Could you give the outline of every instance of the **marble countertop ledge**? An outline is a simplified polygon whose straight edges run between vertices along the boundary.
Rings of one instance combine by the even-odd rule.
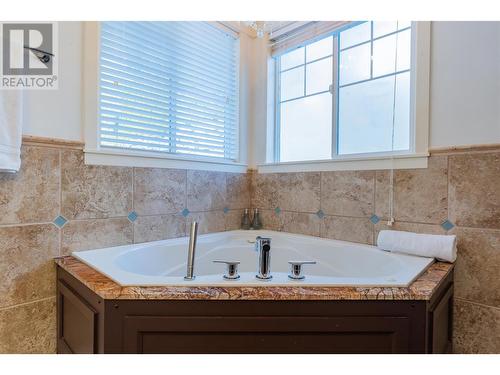
[[[92,268],[71,256],[55,258],[56,264],[73,276],[103,299],[143,300],[429,300],[440,284],[453,269],[453,264],[438,262],[433,264],[416,280],[408,287],[330,287],[302,286],[218,287],[195,286],[191,287],[171,286],[121,286]]]

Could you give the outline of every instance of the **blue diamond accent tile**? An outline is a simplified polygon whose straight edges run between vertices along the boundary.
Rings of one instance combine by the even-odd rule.
[[[187,217],[189,215],[190,211],[186,208],[182,210],[181,213],[184,217]]]
[[[370,217],[370,221],[374,224],[377,224],[380,220],[380,218],[376,215],[375,214]]]
[[[445,220],[442,224],[441,222],[441,227],[445,230],[447,231],[452,229],[455,225],[450,221],[449,220]]]
[[[135,211],[131,211],[128,215],[127,218],[128,218],[130,222],[134,222],[137,218],[138,216],[136,212]]]
[[[67,222],[68,220],[61,215],[59,215],[59,216],[55,218],[53,222],[58,228],[62,228]]]
[[[278,207],[276,207],[275,210],[274,210],[277,215],[279,215],[281,213],[281,209]]]
[[[318,210],[316,214],[318,218],[322,219],[322,217],[323,219],[325,215],[323,211],[322,210]]]
[[[228,207],[224,207],[223,211],[226,215],[229,211],[229,208]]]

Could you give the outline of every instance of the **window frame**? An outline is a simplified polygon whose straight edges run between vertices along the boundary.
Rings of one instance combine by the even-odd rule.
[[[332,159],[296,161],[280,161],[280,112],[279,108],[280,104],[280,77],[279,58],[269,56],[274,65],[272,73],[275,87],[274,112],[272,116],[275,120],[272,125],[274,129],[273,151],[268,155],[268,160],[264,163],[258,164],[259,172],[315,171],[334,170],[390,169],[409,168],[427,168],[429,128],[429,94],[430,62],[430,21],[411,22],[412,35],[411,40],[410,83],[410,137],[409,150],[401,151],[390,151],[353,154],[338,154],[338,63],[339,45],[337,37],[338,32],[362,23],[363,22],[354,22],[333,33],[334,41],[333,79],[332,110]],[[309,40],[297,47],[304,46],[328,36],[326,35]]]
[[[99,105],[100,49],[100,22],[85,22],[83,32],[83,43],[84,47],[83,62],[83,83],[82,87],[83,119],[85,146],[84,151],[85,163],[91,165],[105,165],[139,167],[147,167],[189,169],[231,172],[243,172],[247,171],[245,148],[242,143],[242,118],[248,114],[241,111],[240,103],[246,94],[247,86],[242,91],[241,70],[247,68],[241,52],[243,38],[239,37],[236,86],[238,94],[236,108],[238,115],[236,130],[236,140],[237,154],[235,161],[216,157],[177,154],[152,151],[146,151],[104,147],[100,145]],[[223,27],[220,25],[213,25],[217,27]],[[246,42],[244,48],[248,48]]]

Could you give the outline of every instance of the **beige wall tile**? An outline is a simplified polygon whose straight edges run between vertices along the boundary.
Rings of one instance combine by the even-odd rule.
[[[294,211],[310,213],[316,213],[320,207],[320,192],[321,178],[319,172],[309,172],[307,173],[292,173],[282,174],[280,186],[281,186],[281,193],[278,207],[285,211]]]
[[[500,307],[500,231],[496,230],[470,229],[458,228],[453,231],[457,235],[458,243],[458,254],[455,271],[455,295],[465,299],[493,306]]]
[[[251,169],[247,171],[248,180],[249,184],[249,196],[250,202],[249,202],[251,207],[256,207],[254,200],[255,200],[255,195],[257,183],[257,178],[258,174],[256,170],[252,169]]]
[[[233,230],[237,230],[241,229],[241,223],[244,210],[240,209],[236,209],[238,210],[230,210],[226,213],[224,214],[225,224],[225,229],[226,231]]]
[[[221,232],[225,230],[225,219],[223,211],[211,211],[207,212],[194,212],[190,213],[186,219],[186,230],[189,234],[189,229],[192,221],[197,221],[199,224],[198,230],[198,234],[204,234],[208,233]]]
[[[356,218],[350,217],[330,216],[326,215],[322,220],[320,233],[321,237],[354,242],[368,244],[373,244],[373,225],[368,218]]]
[[[226,206],[230,209],[242,209],[250,207],[250,179],[249,174],[227,173],[227,181]]]
[[[447,156],[433,156],[428,159],[428,169],[400,170],[395,171],[395,178],[394,207],[396,220],[401,221],[441,224],[448,217],[447,210],[447,198],[448,194],[447,189],[448,183],[447,160]]]
[[[280,174],[271,173],[269,174],[264,174],[258,173],[254,174],[253,187],[252,206],[262,209],[273,209],[279,206],[280,202],[281,187],[280,178]]]
[[[319,237],[321,220],[316,214],[303,213],[286,211],[282,211],[278,214],[273,210],[260,210],[260,214],[263,225],[263,229],[268,230],[280,231],[298,234],[310,235]]]
[[[34,223],[51,222],[59,213],[59,190],[60,176],[59,153],[57,149],[39,147],[23,146],[21,157],[22,162],[20,172],[13,174],[0,172],[0,224]]]
[[[376,171],[375,178],[375,190],[374,213],[380,218],[385,219],[389,219],[390,213],[389,200],[390,202],[390,171],[385,170],[383,171]]]
[[[308,172],[306,173],[258,174],[255,179],[255,190],[252,202],[254,207],[265,209],[273,209],[277,207],[287,211],[293,211],[314,213],[318,211],[320,207],[320,182],[321,180],[319,172]]]
[[[191,211],[204,211],[222,209],[224,208],[226,201],[226,175],[222,172],[196,171],[189,170],[187,173],[187,208]]]
[[[153,168],[135,168],[134,173],[134,210],[140,215],[152,215],[177,213],[183,210],[186,206],[187,175],[185,170]]]
[[[273,230],[278,231],[282,230],[280,215],[276,214],[274,210],[269,210],[261,209],[260,212],[261,219],[263,224],[263,229],[269,230]]]
[[[291,233],[308,235],[315,236],[319,236],[320,232],[320,225],[321,221],[316,214],[290,212],[282,212],[279,218],[281,222],[280,226],[282,231]]]
[[[476,354],[480,353],[487,354],[487,353],[496,354],[500,353],[500,309],[471,303],[460,299],[455,299],[454,309],[453,346],[454,353],[463,353]]]
[[[83,152],[66,150],[62,154],[62,165],[61,169],[62,175],[62,215],[69,219],[105,218],[109,217],[126,216],[132,209],[132,168],[103,166],[90,166],[84,164]]]
[[[397,221],[411,222],[430,223],[441,224],[447,217],[447,156],[434,156],[429,159],[428,169],[398,170],[394,171],[394,216]],[[375,214],[381,218],[385,219],[389,218],[390,185],[390,171],[377,171],[375,178]]]
[[[56,352],[56,314],[55,297],[7,309],[0,310],[0,353],[21,354],[52,354]]]
[[[108,219],[101,219],[79,220],[69,221],[62,229],[62,236],[61,251],[62,255],[68,255],[74,251],[86,250],[116,246],[130,244],[133,242],[133,224],[126,218],[112,218]]]
[[[374,180],[375,172],[371,171],[339,171],[337,172],[325,172],[321,173],[321,208],[325,214],[346,216],[369,217],[374,213]]]
[[[52,259],[59,255],[59,237],[58,230],[53,224],[43,224],[41,225],[32,225],[0,228],[0,273],[1,277],[0,290],[0,308],[28,302],[48,297],[55,294],[55,266]]]
[[[139,216],[134,223],[134,242],[137,243],[161,240],[173,238],[182,237],[186,235],[186,222],[184,217],[178,214],[176,215]]]
[[[468,227],[491,228],[500,229],[500,152],[495,153],[473,154],[454,155],[449,157],[450,161],[449,209],[451,221],[460,226]]]

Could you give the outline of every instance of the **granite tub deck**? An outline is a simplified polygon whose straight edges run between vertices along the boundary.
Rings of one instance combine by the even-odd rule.
[[[284,286],[240,287],[190,287],[168,286],[129,286],[123,287],[82,262],[71,256],[55,258],[56,264],[104,300],[283,300],[404,300],[429,301],[441,284],[453,270],[453,264],[438,262],[433,264],[418,278],[408,287],[394,287],[390,288],[374,287],[350,287]]]
[[[434,263],[415,281],[408,287],[381,288],[370,287],[266,286],[237,286],[227,287],[205,286],[122,286],[72,256],[56,258],[57,269],[57,353],[169,353],[173,354],[290,353],[452,353],[453,264]]]

